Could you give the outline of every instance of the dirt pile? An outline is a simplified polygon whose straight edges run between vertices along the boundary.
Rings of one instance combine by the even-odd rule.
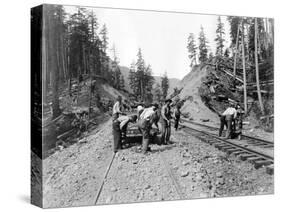
[[[185,76],[180,82],[178,87],[181,89],[178,95],[173,98],[174,99],[179,98],[179,99],[184,101],[184,103],[181,109],[182,113],[184,114],[191,120],[202,122],[203,121],[207,121],[211,123],[218,123],[219,119],[217,115],[206,106],[202,100],[202,99],[199,92],[199,88],[201,87],[203,79],[208,75],[210,71],[208,67],[200,65],[201,66],[195,66],[190,73]]]

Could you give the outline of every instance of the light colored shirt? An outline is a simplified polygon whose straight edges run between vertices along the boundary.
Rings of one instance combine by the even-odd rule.
[[[129,121],[130,120],[128,116],[121,116],[116,120],[120,122],[120,129],[122,129]]]
[[[137,112],[138,112],[144,109],[144,107],[140,105],[138,106],[137,107]]]
[[[237,115],[237,113],[236,109],[232,107],[228,107],[224,112],[222,115],[226,116],[227,115],[233,115],[234,120],[235,119]]]
[[[120,108],[120,102],[118,101],[114,104],[113,109],[113,114],[117,113],[121,113]]]
[[[141,113],[140,118],[141,119],[149,119],[155,112],[152,107],[149,108],[143,109],[145,110]]]

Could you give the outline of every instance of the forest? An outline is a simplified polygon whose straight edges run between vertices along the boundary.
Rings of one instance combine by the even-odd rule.
[[[189,34],[187,42],[188,55],[191,67],[198,64],[205,64],[214,66],[217,71],[222,70],[232,78],[231,86],[232,92],[242,91],[241,96],[240,103],[243,103],[243,105],[246,115],[248,111],[249,97],[259,102],[259,106],[256,112],[258,114],[262,117],[266,115],[271,117],[273,113],[273,94],[274,60],[274,24],[273,19],[267,18],[258,18],[244,17],[228,16],[227,20],[230,26],[230,45],[226,47],[226,35],[224,23],[222,21],[219,15],[217,21],[215,44],[216,42],[216,51],[214,55],[209,46],[209,42],[204,32],[204,29],[202,25],[198,38],[197,46],[195,36],[192,32]]]
[[[113,86],[115,89],[126,92],[124,88],[124,76],[120,73],[119,61],[115,46],[108,47],[108,33],[106,24],[100,25],[95,14],[92,9],[77,7],[76,12],[70,14],[66,12],[63,6],[57,5],[46,5],[44,12],[45,21],[43,23],[42,57],[43,93],[44,105],[51,101],[53,118],[54,119],[60,115],[61,111],[59,100],[60,92],[62,88],[67,86],[70,96],[73,96],[73,86],[78,86],[79,91],[82,81],[90,80],[91,91],[89,97],[89,112],[92,104],[100,99],[97,92],[94,95],[94,85],[96,81],[101,81]],[[162,99],[166,97],[168,88],[168,80],[167,75],[164,75],[160,88],[156,89],[156,93],[153,98],[152,89],[154,81],[151,66],[144,61],[141,49],[136,53],[137,58],[137,62],[132,62],[129,75],[130,86],[133,92],[131,95],[133,100],[138,100],[146,102],[150,102],[156,99]],[[114,54],[112,59],[108,54],[109,50]],[[93,97],[95,101],[92,101]]]
[[[103,112],[110,112],[117,94],[107,99],[101,94],[104,85],[108,85],[115,89],[114,92],[125,97],[125,104],[133,106],[141,102],[147,104],[154,102],[161,102],[168,97],[173,97],[180,93],[181,87],[174,87],[174,93],[168,93],[169,86],[169,79],[166,71],[161,77],[161,81],[157,83],[153,75],[153,67],[145,61],[142,49],[138,49],[129,68],[128,79],[121,72],[120,63],[115,45],[109,47],[109,38],[107,26],[99,21],[92,8],[76,7],[74,11],[68,12],[62,5],[45,5],[43,12],[44,20],[42,24],[42,68],[43,124],[47,132],[50,125],[62,118],[62,113],[66,116],[77,116],[70,119],[71,127],[60,126],[55,135],[55,140],[65,133],[72,132],[73,124],[73,119],[79,119],[78,124],[74,125],[79,128],[86,122],[82,116],[87,113],[87,122],[91,122],[91,114],[99,115]],[[214,67],[217,72],[222,71],[233,79],[229,88],[236,93],[236,100],[243,104],[246,115],[250,98],[259,103],[254,112],[261,118],[273,115],[273,82],[274,34],[273,19],[261,18],[239,17],[230,16],[226,19],[230,26],[230,45],[226,46],[226,33],[224,23],[218,15],[216,30],[216,37],[213,42],[207,38],[202,25],[197,38],[194,33],[186,34],[187,42],[182,44],[188,53],[186,60],[190,63],[191,68],[201,65],[208,65]],[[216,51],[212,52],[210,46],[212,42],[216,44]],[[125,81],[128,81],[131,91],[125,90]],[[210,97],[202,96],[205,100]],[[231,97],[235,95],[228,93]],[[66,119],[62,122],[67,123]]]

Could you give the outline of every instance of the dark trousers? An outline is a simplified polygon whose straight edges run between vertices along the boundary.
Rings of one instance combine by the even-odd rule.
[[[232,134],[232,127],[233,117],[230,115],[226,115],[228,116],[221,116],[220,121],[219,137],[220,136],[222,135],[222,131],[223,131],[225,125],[227,127],[226,136],[226,138],[230,138]]]
[[[179,120],[179,119],[181,119],[176,117],[174,122],[174,126],[175,130],[178,130]]]
[[[161,130],[161,143],[163,144],[167,144],[169,142],[170,138],[171,131],[171,127],[166,120],[162,120],[161,125],[162,125]]]
[[[116,152],[117,152],[118,149],[121,149],[121,136],[120,123],[118,121],[114,121],[113,124],[113,151]]]
[[[150,135],[151,125],[148,120],[140,120],[140,125],[139,127],[142,133],[142,150],[144,153],[147,152],[150,141]]]
[[[116,113],[112,115],[112,120],[113,122],[119,118],[119,113]]]

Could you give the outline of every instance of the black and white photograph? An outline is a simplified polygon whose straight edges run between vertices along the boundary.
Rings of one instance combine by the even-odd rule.
[[[274,19],[270,17],[258,17],[192,13],[98,7],[44,4],[31,9],[31,203],[42,208],[53,208],[185,200],[274,194]]]

